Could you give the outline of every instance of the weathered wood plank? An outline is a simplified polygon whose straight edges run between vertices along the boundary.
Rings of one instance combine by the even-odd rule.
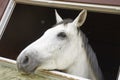
[[[0,0],[0,21],[1,19],[3,14],[6,8],[9,1],[10,0]]]
[[[76,2],[89,3],[94,4],[98,4],[111,5],[115,5],[119,6],[120,4],[120,0],[62,0],[65,1],[69,1]]]
[[[0,80],[89,80],[87,79],[81,78],[70,75],[64,73],[52,71],[40,71],[39,69],[37,70],[36,71],[34,74],[28,74],[30,75],[26,74],[22,74],[17,70],[16,61],[13,60],[0,57]]]

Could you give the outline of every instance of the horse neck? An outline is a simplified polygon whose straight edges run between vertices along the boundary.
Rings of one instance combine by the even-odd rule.
[[[69,73],[75,75],[84,77],[88,77],[87,73],[88,75],[89,73],[88,74],[89,69],[88,66],[89,66],[87,58],[87,55],[84,47],[82,46],[84,45],[82,39],[80,38],[79,37],[76,45],[77,47],[76,46],[77,49],[75,50],[78,50],[73,53],[76,54],[75,52],[77,52],[78,55],[73,64],[68,68],[67,73]]]
[[[86,36],[82,33],[79,33],[79,37],[77,42],[78,42],[76,46],[77,46],[77,50],[76,48],[78,56],[77,57],[73,64],[66,70],[66,72],[71,74],[83,77],[91,79],[92,77],[92,80],[96,80],[95,76],[91,74],[93,74],[92,68],[91,70],[91,66],[89,62],[87,52],[85,46],[85,42],[82,42],[85,40],[82,38]]]

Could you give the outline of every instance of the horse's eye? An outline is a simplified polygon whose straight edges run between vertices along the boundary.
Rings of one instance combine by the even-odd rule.
[[[66,38],[67,36],[65,32],[61,32],[57,34],[57,38],[58,37],[62,39]]]

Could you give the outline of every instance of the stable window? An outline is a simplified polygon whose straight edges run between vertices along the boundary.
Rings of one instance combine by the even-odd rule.
[[[58,13],[64,18],[70,18],[74,19],[82,9],[86,9],[88,10],[88,14],[87,19],[85,23],[81,29],[85,33],[89,40],[89,42],[94,50],[96,54],[101,68],[105,78],[105,80],[115,80],[117,76],[118,70],[120,63],[120,55],[119,57],[120,49],[120,22],[120,7],[116,6],[97,5],[98,4],[93,5],[89,4],[75,3],[71,2],[53,1],[35,1],[19,0],[13,1],[15,0],[10,0],[9,4],[8,5],[6,13],[3,17],[5,19],[1,19],[0,26],[0,38],[1,36],[0,45],[0,56],[12,59],[16,59],[18,55],[21,51],[23,49],[32,42],[39,38],[48,28],[52,27],[55,23],[55,15],[54,10],[57,9]]]

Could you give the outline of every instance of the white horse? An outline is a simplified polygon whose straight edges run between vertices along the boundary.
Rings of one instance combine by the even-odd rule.
[[[46,31],[43,36],[31,44],[22,51],[18,57],[17,60],[18,69],[25,72],[30,73],[35,71],[38,66],[39,66],[39,69],[50,70],[58,70],[71,74],[87,78],[94,80],[103,80],[100,68],[99,68],[97,60],[95,55],[91,47],[88,43],[88,40],[79,28],[82,26],[85,21],[87,15],[87,11],[85,10],[83,10],[76,18],[76,19],[72,21],[73,20],[68,19],[64,20],[58,15],[57,11],[55,11],[56,17],[56,22],[58,23],[51,28]]]

